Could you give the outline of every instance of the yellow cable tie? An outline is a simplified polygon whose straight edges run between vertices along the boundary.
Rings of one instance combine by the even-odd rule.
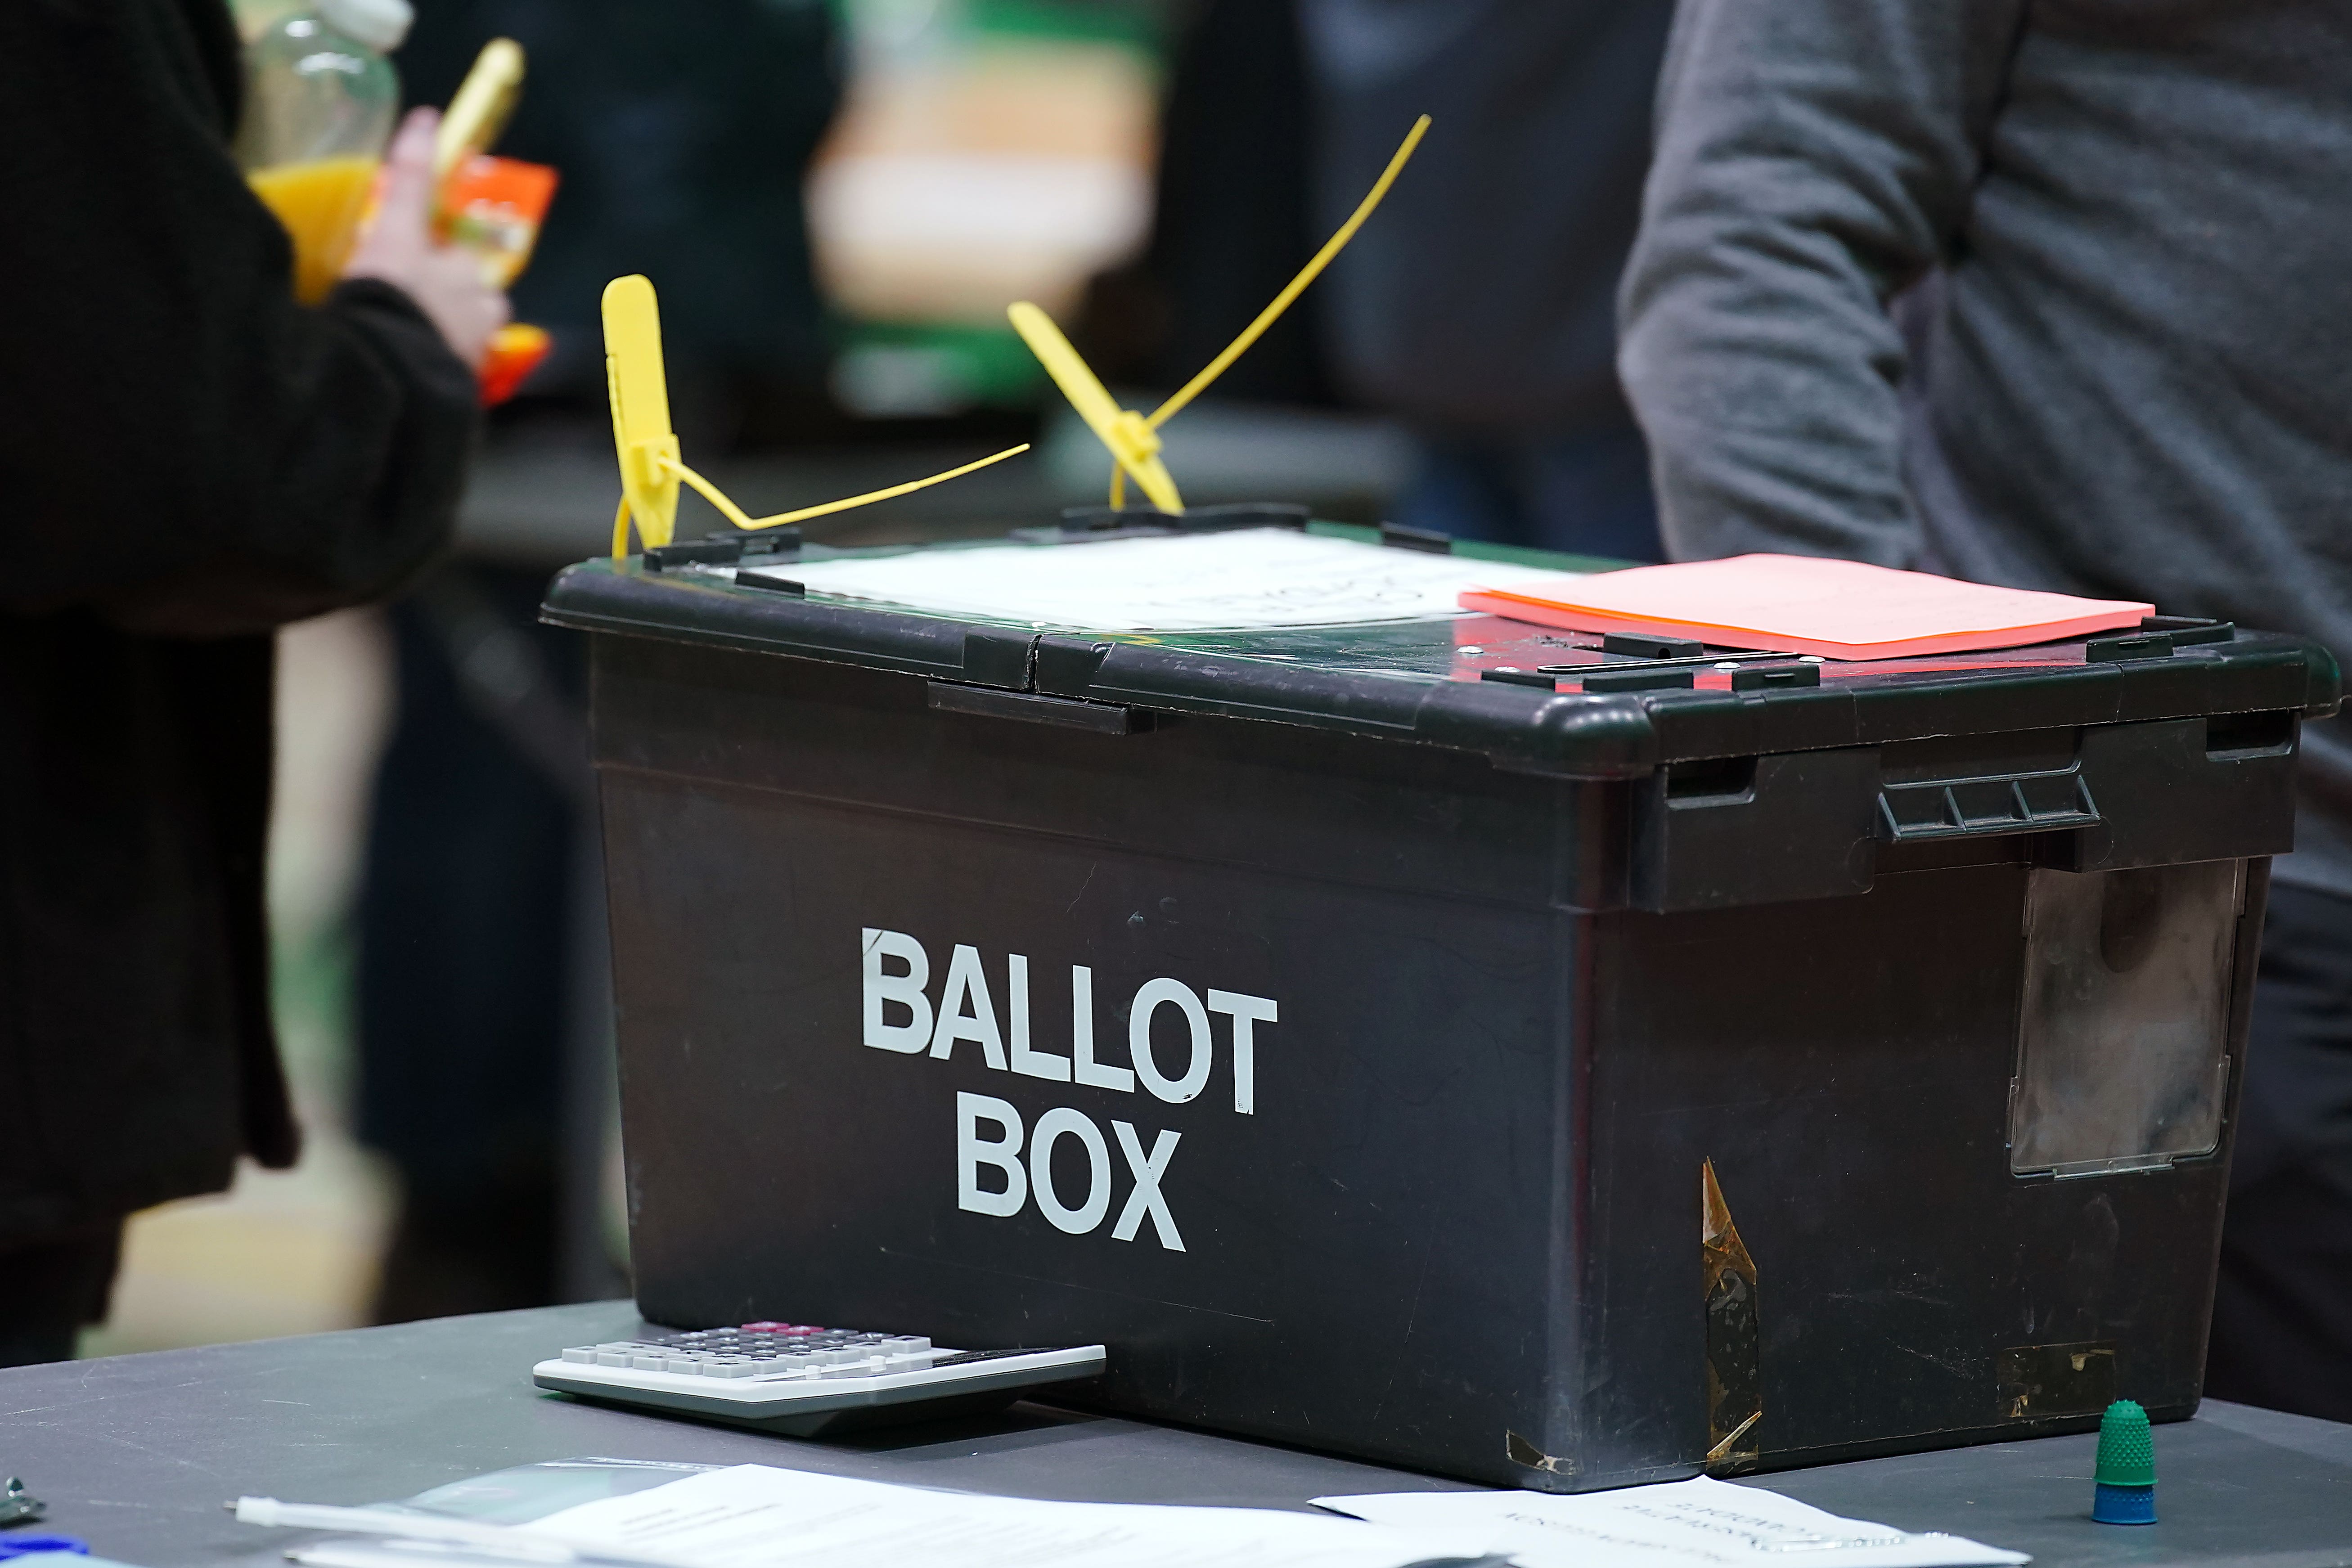
[[[1051,319],[1031,301],[1016,301],[1007,307],[1007,319],[1076,412],[1158,509],[1170,513],[1182,512],[1181,496],[1157,455],[1158,438],[1146,419],[1122,409]]]
[[[659,458],[679,455],[676,435],[670,426],[656,300],[651,283],[640,274],[614,279],[604,291],[602,306],[605,342],[608,395],[614,421],[615,453],[623,490],[641,543],[650,548],[669,543],[674,529],[678,484],[662,472]]]
[[[629,521],[629,505],[625,493],[620,500],[614,524],[613,547],[613,558],[617,561],[625,559],[627,552]]]
[[[1147,419],[1135,411],[1120,409],[1103,436],[1114,457],[1111,481],[1110,505],[1115,510],[1123,505],[1127,471],[1131,468],[1142,472],[1142,466],[1157,457],[1165,446]]]
[[[1384,197],[1433,122],[1427,114],[1419,117],[1365,198],[1349,217],[1291,281],[1242,333],[1184,386],[1150,415],[1149,422],[1155,429],[1181,410],[1239,358],[1285,311],[1350,240]]]
[[[1031,450],[1025,442],[967,464],[925,478],[853,497],[760,519],[751,519],[706,479],[677,459],[664,455],[656,460],[693,488],[740,529],[752,531],[793,523],[848,510],[908,494],[965,475]]]
[[[663,457],[656,459],[660,466],[671,472],[698,492],[739,529],[754,529],[764,525],[751,519],[711,483],[694,470],[675,458]]]
[[[1108,437],[1123,467],[1139,468],[1161,452],[1164,444],[1152,426],[1139,414],[1131,410],[1121,409],[1112,422]]]

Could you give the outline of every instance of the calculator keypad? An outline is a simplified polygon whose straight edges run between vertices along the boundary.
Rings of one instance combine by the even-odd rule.
[[[562,1350],[562,1359],[569,1363],[720,1378],[833,1378],[874,1376],[931,1367],[941,1355],[926,1337],[848,1331],[762,1321],[736,1327],[696,1331],[648,1339],[613,1342]]]

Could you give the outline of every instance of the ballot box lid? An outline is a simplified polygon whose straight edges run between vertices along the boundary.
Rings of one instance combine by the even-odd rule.
[[[685,642],[919,677],[933,683],[934,704],[1084,728],[1125,729],[1155,712],[1217,715],[1478,752],[1510,770],[1571,778],[1629,779],[1697,760],[2148,721],[2211,718],[2228,731],[2217,744],[2293,746],[2292,717],[2332,714],[2341,699],[2338,664],[2313,641],[2188,616],[2154,616],[2140,628],[1991,651],[1853,662],[1660,641],[1652,646],[1459,611],[1310,626],[1109,631],[845,596],[822,585],[832,563],[958,551],[957,564],[1002,569],[1011,552],[1092,549],[1105,542],[1183,531],[1116,513],[1075,518],[992,541],[854,551],[720,541],[568,567],[550,587],[545,619],[593,633]],[[1448,540],[1409,531],[1311,522],[1303,531],[1314,537],[1548,570],[1604,570],[1624,564]],[[1192,531],[1303,522],[1277,509],[1229,509],[1194,522]]]

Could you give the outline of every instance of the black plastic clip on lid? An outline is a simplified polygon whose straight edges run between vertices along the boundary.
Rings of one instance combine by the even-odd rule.
[[[1741,668],[1731,672],[1730,688],[1735,691],[1812,688],[1821,685],[1821,667],[1818,658],[1792,665],[1756,668]]]
[[[1380,542],[1383,545],[1433,553],[1452,554],[1454,542],[1453,536],[1437,531],[1384,522],[1379,525]]]
[[[738,586],[757,589],[805,597],[806,590],[803,582],[787,577],[779,571],[742,567],[736,573],[734,580]]]
[[[1307,507],[1290,503],[1250,502],[1192,507],[1181,514],[1168,513],[1151,506],[1075,507],[1062,510],[1058,527],[1014,529],[1010,537],[1035,542],[1055,542],[1092,536],[1129,533],[1207,533],[1265,527],[1305,530],[1312,513]]]
[[[2139,630],[2144,633],[2165,635],[2173,647],[2231,642],[2236,638],[2236,627],[2233,622],[2196,617],[2154,615],[2142,617]]]
[[[1705,651],[1704,644],[1694,639],[1630,634],[1610,633],[1603,636],[1601,646],[1603,654],[1654,660],[1699,658]]]
[[[1597,665],[1580,678],[1581,688],[1588,695],[1659,689],[1695,689],[1696,672],[1686,668],[1639,668],[1611,670]]]
[[[769,530],[749,532],[732,530],[711,532],[700,541],[677,542],[646,549],[643,554],[647,570],[659,571],[690,563],[725,565],[747,559],[796,556],[803,541],[799,525],[785,524]]]
[[[2141,632],[2091,637],[2084,643],[2084,658],[2086,663],[2120,662],[2129,660],[2168,658],[2171,657],[2175,644],[2171,635],[2164,632]]]

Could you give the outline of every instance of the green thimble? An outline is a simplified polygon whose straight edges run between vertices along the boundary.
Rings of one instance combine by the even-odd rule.
[[[2101,1422],[2095,1475],[2096,1484],[2139,1487],[2155,1485],[2154,1448],[2149,1420],[2144,1408],[2135,1401],[2118,1400],[2109,1405]]]

